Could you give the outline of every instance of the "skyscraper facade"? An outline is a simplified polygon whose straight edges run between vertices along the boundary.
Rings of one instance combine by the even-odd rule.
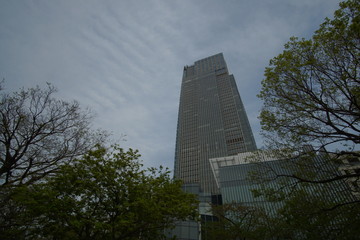
[[[174,174],[176,178],[183,180],[185,184],[189,184],[198,183],[202,191],[213,194],[218,194],[219,190],[216,184],[211,168],[209,160],[211,158],[221,157],[235,155],[241,152],[256,151],[256,145],[248,119],[235,82],[234,76],[229,74],[222,52],[195,62],[194,65],[184,67],[180,98],[177,132],[175,158]]]

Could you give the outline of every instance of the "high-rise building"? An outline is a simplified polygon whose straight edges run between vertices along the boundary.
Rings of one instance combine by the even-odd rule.
[[[222,52],[195,62],[194,65],[184,67],[180,99],[177,131],[174,174],[176,178],[183,180],[185,184],[199,184],[201,191],[212,194],[217,194],[219,191],[212,172],[209,160],[211,158],[221,157],[235,155],[241,152],[256,151],[256,145],[248,119],[235,82],[234,76],[229,74]]]

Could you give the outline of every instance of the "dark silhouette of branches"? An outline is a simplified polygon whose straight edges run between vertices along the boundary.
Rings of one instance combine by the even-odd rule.
[[[67,162],[82,154],[97,143],[101,143],[107,135],[103,132],[98,132],[90,130],[90,125],[92,116],[89,110],[82,110],[77,101],[69,102],[55,99],[51,96],[57,91],[52,85],[48,84],[45,89],[38,88],[22,89],[20,91],[9,94],[2,91],[0,97],[0,185],[30,184],[40,180],[49,174],[54,173],[63,162]]]

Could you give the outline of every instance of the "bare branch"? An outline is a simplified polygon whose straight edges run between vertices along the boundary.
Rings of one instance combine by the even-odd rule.
[[[57,91],[52,85],[48,84],[46,89],[38,88],[22,89],[18,92],[11,94],[1,93],[0,112],[0,181],[0,185],[34,182],[39,180],[56,169],[65,162],[71,161],[74,158],[81,155],[97,143],[101,143],[106,138],[106,134],[102,132],[96,133],[90,129],[90,122],[92,118],[91,112],[82,110],[77,102],[67,102],[55,99],[51,96]]]

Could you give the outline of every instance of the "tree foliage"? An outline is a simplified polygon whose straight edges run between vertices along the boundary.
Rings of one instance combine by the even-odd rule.
[[[265,71],[265,77],[259,97],[265,102],[260,115],[261,124],[267,147],[271,149],[281,149],[279,158],[284,160],[287,170],[280,172],[273,168],[267,168],[273,178],[269,181],[277,181],[277,187],[274,188],[264,185],[263,189],[254,191],[270,200],[280,202],[281,206],[272,217],[280,238],[301,239],[352,239],[360,234],[356,227],[360,220],[359,200],[350,194],[351,189],[345,184],[344,180],[359,184],[360,171],[347,171],[345,175],[337,169],[344,160],[359,158],[360,126],[360,2],[356,0],[348,0],[341,3],[339,9],[335,11],[333,19],[326,18],[310,40],[292,37],[281,54],[271,60]],[[316,151],[303,151],[304,145],[312,145]],[[258,180],[264,181],[264,173],[258,174]],[[324,146],[329,154],[324,155]],[[352,163],[345,166],[352,168]],[[262,164],[263,170],[267,164]],[[321,161],[316,161],[319,156]]]
[[[319,148],[335,144],[342,151],[353,154],[352,150],[360,143],[360,82],[359,78],[360,68],[360,3],[356,0],[350,0],[340,4],[341,8],[335,12],[333,21],[327,18],[310,40],[293,38],[285,45],[285,51],[270,61],[270,66],[266,68],[265,78],[262,82],[262,89],[259,96],[264,102],[264,106],[261,112],[260,117],[262,128],[269,139],[276,139],[278,143],[296,148],[305,143],[310,143]]]
[[[292,239],[332,239],[337,240],[344,239],[353,239],[360,234],[358,227],[360,223],[360,216],[357,205],[346,205],[334,208],[334,205],[337,206],[337,201],[329,197],[323,189],[315,193],[314,192],[310,192],[305,188],[299,188],[290,195],[286,195],[286,199],[284,201],[284,206],[280,208],[276,217],[276,221],[278,221],[278,229],[281,234],[289,237]]]
[[[52,173],[63,163],[83,154],[97,143],[101,143],[105,137],[104,132],[99,132],[91,131],[90,126],[92,116],[88,110],[83,111],[77,102],[68,102],[55,99],[53,95],[57,90],[48,83],[47,88],[43,89],[39,88],[22,89],[11,94],[7,93],[2,90],[0,94],[0,186],[6,185],[29,184],[33,183]]]
[[[300,161],[287,162],[298,168],[305,163],[310,163],[304,167],[308,169],[315,168],[313,174],[316,179],[303,173],[280,174],[276,177],[294,178],[297,182],[319,184],[323,184],[345,180],[360,185],[360,171],[349,171],[341,172],[337,169],[341,163],[346,167],[353,168],[350,160],[360,158],[359,148],[360,138],[360,81],[359,77],[360,69],[360,2],[356,0],[349,0],[339,4],[341,8],[335,11],[333,19],[326,19],[310,40],[300,39],[294,37],[286,44],[284,52],[272,59],[265,71],[265,78],[262,82],[262,89],[259,96],[265,102],[260,115],[261,124],[268,148],[277,149],[285,149],[286,154],[279,158],[289,158],[297,157]],[[315,157],[314,151],[302,151],[303,145],[312,145],[318,153],[325,150],[330,153],[320,165],[313,164],[311,160]]]
[[[2,239],[10,239],[9,234],[28,239],[135,239],[162,239],[165,228],[171,228],[175,221],[193,218],[197,215],[197,201],[195,196],[182,191],[180,181],[171,179],[167,170],[162,168],[158,169],[152,168],[144,171],[138,160],[139,153],[131,149],[125,151],[117,146],[110,152],[99,146],[71,164],[63,165],[57,175],[46,177],[46,182],[17,188],[12,193],[12,199],[14,203],[20,210],[20,214],[10,221],[6,220],[2,227],[3,233]]]
[[[272,235],[270,231],[264,231],[270,229],[269,227],[270,219],[267,215],[263,209],[257,207],[251,206],[246,206],[242,204],[233,202],[221,205],[212,205],[212,213],[217,219],[217,221],[209,222],[205,223],[206,239],[213,240],[221,239],[226,240],[251,239],[270,239]]]

